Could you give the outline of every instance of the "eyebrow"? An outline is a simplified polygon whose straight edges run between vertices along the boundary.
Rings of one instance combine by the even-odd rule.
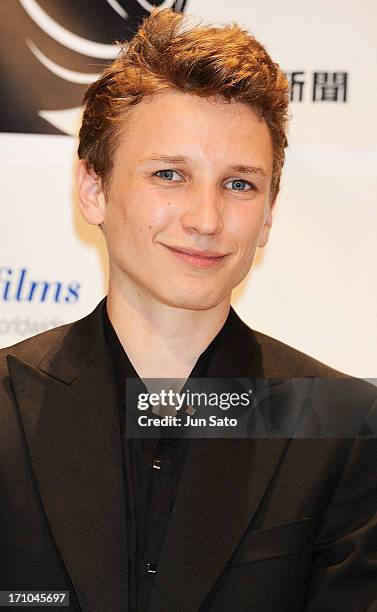
[[[143,159],[142,162],[156,162],[179,163],[186,163],[190,161],[190,158],[180,155],[168,155],[156,154],[154,153],[149,156]]]
[[[183,164],[187,163],[191,161],[189,157],[184,156],[180,155],[168,155],[156,154],[154,153],[149,156],[143,159],[142,162],[165,162],[175,164]],[[261,167],[259,167],[241,164],[234,164],[229,167],[232,172],[246,174],[254,174],[259,175],[263,177],[267,177],[266,171]]]
[[[255,174],[259,175],[263,177],[267,177],[266,172],[262,167],[249,166],[240,164],[242,165],[234,165],[230,166],[230,169],[236,173],[251,174]]]

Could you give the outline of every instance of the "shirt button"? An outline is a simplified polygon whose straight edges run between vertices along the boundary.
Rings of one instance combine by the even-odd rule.
[[[156,574],[157,572],[157,565],[155,564],[147,563],[147,572],[149,573]]]
[[[160,470],[161,468],[161,460],[156,458],[153,460],[152,467],[155,469]]]

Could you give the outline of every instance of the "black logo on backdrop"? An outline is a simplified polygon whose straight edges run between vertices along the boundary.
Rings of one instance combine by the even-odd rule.
[[[119,49],[113,42],[130,39],[143,18],[148,15],[154,6],[183,11],[187,0],[163,0],[150,2],[146,0],[3,0],[0,7],[1,79],[1,99],[0,132],[12,132],[57,134],[69,134],[74,132],[79,115],[83,94],[89,84],[94,81],[106,64],[116,57]]]
[[[349,73],[341,71],[315,71],[311,74],[301,70],[286,73],[290,86],[290,98],[292,102],[300,102],[307,101],[310,94],[312,103],[323,102],[347,103],[348,99],[348,91]]]

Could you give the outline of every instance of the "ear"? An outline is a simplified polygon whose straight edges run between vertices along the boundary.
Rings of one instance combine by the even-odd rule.
[[[276,201],[276,197],[275,197],[270,204],[269,207],[268,215],[265,222],[259,239],[258,246],[261,248],[265,246],[266,246],[267,242],[268,242],[269,234],[272,224],[273,219],[272,214],[273,209]]]
[[[101,225],[104,221],[106,206],[106,199],[103,191],[101,179],[96,175],[94,171],[88,168],[86,162],[81,159],[77,165],[76,174],[78,189],[80,211],[86,221],[91,224],[96,225]]]

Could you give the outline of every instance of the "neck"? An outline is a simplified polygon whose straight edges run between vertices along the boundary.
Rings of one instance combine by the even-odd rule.
[[[224,325],[230,309],[230,295],[208,310],[193,310],[178,308],[162,303],[151,297],[147,299],[138,291],[119,290],[116,284],[110,279],[107,303],[107,312],[120,341],[136,371],[141,378],[187,378],[199,357]]]

